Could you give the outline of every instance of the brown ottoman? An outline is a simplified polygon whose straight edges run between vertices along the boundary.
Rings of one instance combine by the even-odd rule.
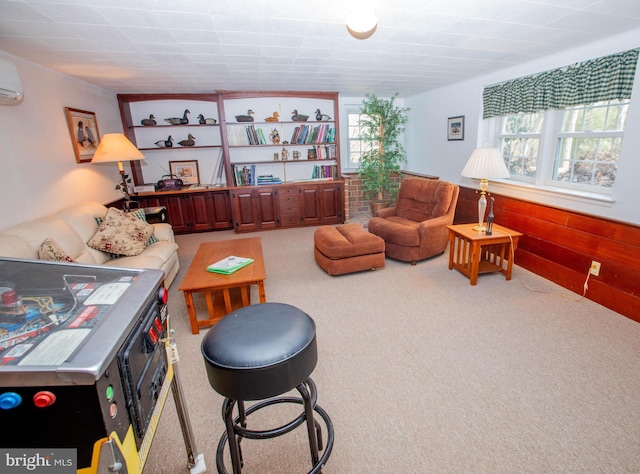
[[[366,270],[373,270],[384,267],[385,261],[385,244],[383,239],[364,230],[360,224],[353,223],[335,226],[323,226],[317,229],[314,234],[314,253],[317,264],[330,275],[337,275]]]

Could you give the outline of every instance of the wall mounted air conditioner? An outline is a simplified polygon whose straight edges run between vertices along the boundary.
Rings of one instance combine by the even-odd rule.
[[[23,100],[23,92],[21,83],[16,66],[12,63],[4,59],[0,58],[0,105],[17,105]]]

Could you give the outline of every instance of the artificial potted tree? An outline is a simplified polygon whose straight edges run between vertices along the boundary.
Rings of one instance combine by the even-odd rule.
[[[407,161],[402,143],[398,140],[404,130],[404,125],[407,121],[407,112],[409,108],[400,107],[394,103],[397,93],[388,99],[382,99],[370,94],[366,94],[361,106],[360,139],[364,141],[365,150],[361,156],[358,171],[358,177],[362,179],[365,195],[371,200],[372,214],[375,215],[376,210],[386,206],[395,201],[400,183],[393,177],[401,174],[401,164]]]

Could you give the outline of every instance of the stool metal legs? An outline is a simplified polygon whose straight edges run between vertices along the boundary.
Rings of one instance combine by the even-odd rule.
[[[240,445],[242,438],[257,439],[267,439],[286,434],[306,422],[311,458],[313,467],[309,474],[320,473],[332,450],[334,439],[334,431],[332,423],[327,413],[316,404],[317,398],[317,391],[312,378],[308,378],[296,388],[302,397],[276,397],[258,402],[245,410],[244,402],[225,398],[223,405],[222,414],[226,429],[218,444],[216,459],[218,472],[222,474],[227,474],[223,459],[225,443],[229,442],[230,453],[234,474],[240,474],[243,463]],[[274,429],[257,431],[247,429],[247,416],[259,409],[279,403],[295,403],[304,405],[304,412],[287,424]],[[314,417],[314,412],[318,413],[324,421],[328,431],[326,448],[321,458],[319,452],[323,449],[322,432],[321,426]],[[238,415],[234,420],[233,413],[236,403],[238,407]]]

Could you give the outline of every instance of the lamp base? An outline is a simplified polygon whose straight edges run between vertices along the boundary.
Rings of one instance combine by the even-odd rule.
[[[473,227],[472,230],[479,232],[479,233],[484,232],[486,231],[486,227],[484,225],[480,226],[481,225],[477,225]]]

